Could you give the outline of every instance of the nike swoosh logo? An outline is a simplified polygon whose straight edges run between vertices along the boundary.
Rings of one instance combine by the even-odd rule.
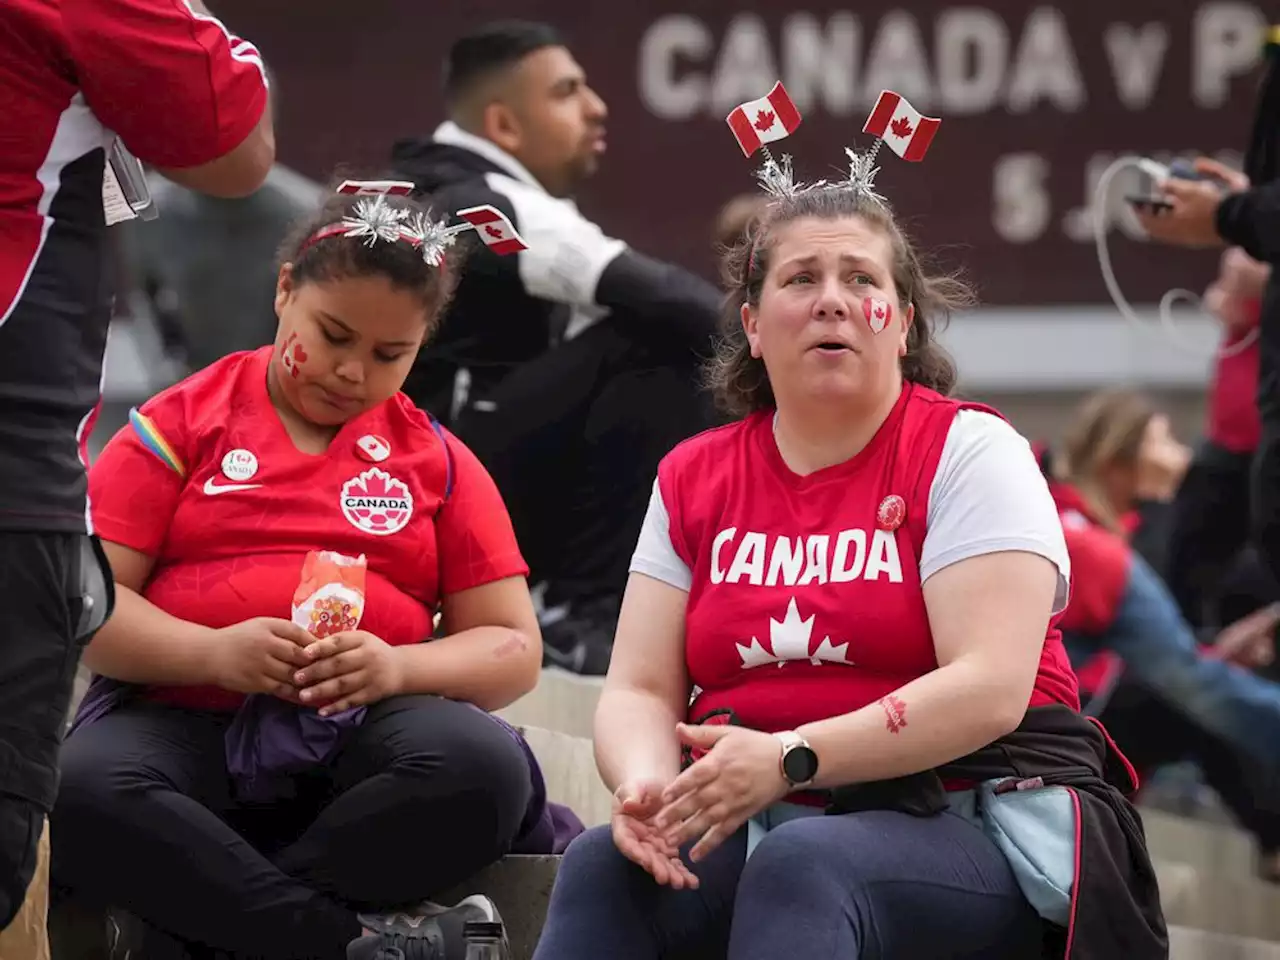
[[[230,492],[247,490],[259,488],[263,484],[239,484],[215,485],[213,478],[209,478],[204,485],[203,490],[206,495],[213,496]]]

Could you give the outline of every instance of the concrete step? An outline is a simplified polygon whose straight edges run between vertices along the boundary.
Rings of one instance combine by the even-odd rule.
[[[520,726],[521,730],[537,758],[547,785],[549,800],[569,806],[588,827],[609,822],[611,813],[612,797],[600,778],[596,767],[592,742],[588,739],[536,727]]]
[[[1187,864],[1156,858],[1155,864],[1166,919],[1171,924],[1213,932],[1280,942],[1280,887],[1249,877],[1225,876],[1204,873]]]
[[[1139,807],[1150,851],[1153,857],[1185,864],[1208,876],[1253,879],[1257,874],[1257,851],[1253,837],[1236,827],[1189,818],[1145,807]]]
[[[535,689],[499,713],[513,725],[537,727],[589,739],[593,736],[594,715],[603,683],[603,678],[583,677],[555,668],[545,668]]]
[[[1169,930],[1170,940],[1170,960],[1280,960],[1280,943],[1227,935],[1183,927],[1172,926]]]

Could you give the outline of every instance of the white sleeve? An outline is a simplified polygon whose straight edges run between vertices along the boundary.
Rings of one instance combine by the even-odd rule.
[[[518,254],[519,275],[526,292],[533,297],[584,308],[596,307],[595,294],[600,278],[607,266],[627,248],[625,242],[609,237],[595,224],[583,216],[571,201],[555,197],[530,185],[498,173],[492,173],[486,178],[491,188],[509,200],[515,213],[516,227],[528,246]]]
[[[1060,612],[1067,604],[1071,567],[1059,515],[1030,444],[1003,419],[980,411],[960,410],[948,434],[930,492],[926,534],[920,562],[921,582],[945,567],[975,556],[1002,551],[1026,551],[1045,557],[1057,567],[1060,576],[1053,612]]]
[[[670,538],[670,519],[656,479],[629,571],[641,573],[685,591],[689,591],[692,583],[692,574],[690,569],[677,553]]]

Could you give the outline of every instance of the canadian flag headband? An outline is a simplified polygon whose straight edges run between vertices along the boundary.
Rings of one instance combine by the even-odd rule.
[[[414,183],[401,181],[358,181],[346,180],[339,187],[336,193],[360,196],[351,213],[340,221],[320,227],[301,246],[299,255],[320,241],[334,237],[357,238],[371,246],[379,242],[407,242],[418,250],[427,264],[437,268],[443,263],[445,251],[454,244],[461,233],[473,229],[488,248],[499,255],[515,254],[528,248],[513,225],[502,212],[489,204],[460,210],[455,215],[464,222],[450,226],[446,220],[434,220],[430,211],[416,212],[389,204],[387,196],[409,196],[415,188]]]
[[[791,198],[809,190],[826,189],[848,190],[884,204],[885,198],[875,189],[875,178],[879,171],[875,160],[881,146],[887,143],[891,150],[905,161],[917,162],[923,159],[941,123],[940,119],[923,116],[902,96],[890,90],[882,91],[862,130],[876,139],[864,154],[846,147],[849,169],[848,177],[837,182],[820,181],[807,185],[795,182],[790,156],[784,154],[779,162],[775,159],[768,145],[792,135],[801,123],[801,115],[782,83],[777,82],[767,96],[738,105],[725,119],[747,158],[762,149],[766,161],[756,175],[762,189],[774,199]]]

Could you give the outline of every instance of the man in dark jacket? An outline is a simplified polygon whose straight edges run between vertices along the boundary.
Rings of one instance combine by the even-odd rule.
[[[714,286],[678,267],[644,256],[581,215],[569,196],[595,171],[605,146],[606,107],[552,27],[510,21],[489,25],[454,42],[445,68],[445,94],[450,117],[430,138],[398,142],[392,155],[396,174],[414,181],[439,214],[488,203],[508,215],[529,247],[517,256],[503,257],[473,248],[442,330],[421,357],[404,389],[417,403],[450,425],[485,463],[505,497],[541,603],[546,662],[585,674],[602,674],[607,667],[622,589],[660,459],[674,444],[710,424],[707,405],[699,388],[699,361],[710,352],[721,297]]]

